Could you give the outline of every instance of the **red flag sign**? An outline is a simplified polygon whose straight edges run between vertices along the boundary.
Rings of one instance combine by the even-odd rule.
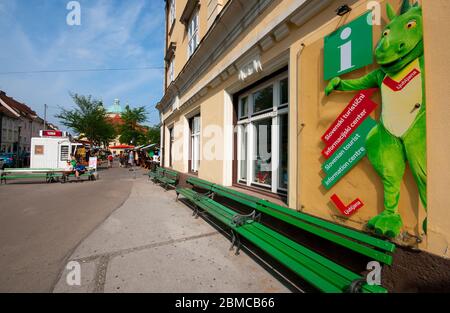
[[[377,89],[369,89],[362,91],[357,95],[356,95],[350,103],[337,119],[322,137],[322,140],[326,143],[326,147],[322,152],[323,156],[327,159],[342,146],[342,145],[352,134],[370,115],[376,108],[377,104],[370,99],[370,98]]]
[[[339,210],[340,212],[346,216],[350,216],[354,214],[365,205],[364,204],[360,199],[357,199],[347,206],[344,204],[336,194],[335,194],[330,198]]]

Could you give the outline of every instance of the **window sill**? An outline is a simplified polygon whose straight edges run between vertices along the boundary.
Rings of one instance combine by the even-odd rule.
[[[252,195],[253,196],[260,197],[281,205],[286,206],[287,202],[287,194],[275,194],[268,190],[252,186],[243,185],[239,183],[233,183],[232,187],[237,190],[246,194]]]

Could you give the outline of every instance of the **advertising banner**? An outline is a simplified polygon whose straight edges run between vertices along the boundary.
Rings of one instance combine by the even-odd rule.
[[[326,175],[322,183],[327,191],[339,182],[365,155],[383,184],[384,210],[381,214],[370,218],[367,224],[368,228],[385,237],[394,238],[399,236],[403,227],[403,217],[399,210],[402,186],[408,167],[414,179],[423,208],[427,207],[426,112],[423,30],[422,9],[418,3],[412,4],[407,0],[403,0],[401,8],[397,13],[388,1],[386,5],[388,24],[383,30],[375,51],[375,59],[378,67],[369,73],[358,78],[346,79],[342,75],[372,63],[371,46],[364,34],[372,41],[372,24],[368,19],[370,13],[366,13],[325,38],[324,43],[324,79],[329,81],[324,93],[328,96],[335,91],[352,92],[359,92],[321,138],[325,145],[322,154],[325,159],[321,168]],[[347,208],[335,193],[331,199],[337,208],[345,215],[352,214],[363,205],[359,198]],[[381,118],[376,122],[369,116],[377,106],[370,98],[377,88],[381,94]],[[427,220],[420,222],[423,232],[427,233]],[[346,195],[347,199],[355,196]]]
[[[89,160],[89,168],[91,168],[97,170],[97,166],[98,162],[97,164],[98,160],[97,157],[90,157]]]

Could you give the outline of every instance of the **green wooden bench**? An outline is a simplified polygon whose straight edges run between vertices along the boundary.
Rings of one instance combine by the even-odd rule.
[[[95,173],[95,171],[88,171],[83,174],[81,174],[79,175],[80,179],[86,177],[88,181],[94,181],[97,179]],[[71,180],[70,177],[75,177],[75,175],[76,174],[72,173],[68,175],[67,174],[63,174],[61,177],[61,182],[64,183],[68,182]]]
[[[244,194],[235,190],[217,185],[214,185],[212,189],[213,193],[232,200],[287,223],[339,245],[388,265],[392,265],[393,259],[391,254],[395,249],[395,245],[391,243],[331,222],[275,204],[263,199]]]
[[[12,174],[10,175],[6,174],[2,174],[1,176],[0,183],[5,183],[6,185],[7,181],[23,179],[42,179],[46,181],[44,182],[51,183],[57,181],[60,177],[60,175],[50,173],[50,174],[33,173],[27,174],[23,173],[25,174],[17,173],[19,174]]]
[[[176,188],[179,178],[179,174],[175,171],[168,169],[161,169],[163,170],[159,170],[159,172],[154,178],[154,180],[164,186],[165,190],[166,190],[170,187]]]
[[[163,168],[159,167],[154,171],[149,171],[148,175],[149,179],[155,182],[158,177],[163,177],[164,175],[165,170]]]
[[[215,217],[218,213],[222,216],[219,220],[223,222],[232,229],[233,244],[236,239],[235,233],[247,239],[320,290],[326,292],[344,292],[349,289],[359,285],[362,292],[388,292],[384,288],[377,286],[369,286],[361,276],[354,273],[279,233],[258,222],[256,212],[266,214],[352,250],[387,264],[392,264],[392,257],[385,252],[394,252],[395,245],[354,230],[298,212],[246,194],[196,178],[190,178],[186,181],[195,187],[205,190],[205,194],[198,193],[190,189],[182,188],[177,188],[177,196],[182,195],[192,202],[195,208],[194,213],[198,218],[199,207]],[[249,216],[242,216],[213,200],[216,194],[252,208],[254,212]],[[232,221],[245,220],[236,224]]]
[[[69,179],[68,176],[75,176],[75,172],[68,175],[64,171],[63,169],[37,168],[21,168],[17,169],[6,169],[0,172],[0,179],[1,183],[5,183],[10,180],[27,179],[45,179],[46,183],[51,183],[55,182],[60,181],[64,183]],[[86,177],[90,180],[96,180],[95,169],[88,169],[85,173],[80,175],[80,177]]]
[[[32,168],[34,169],[26,168],[8,168],[0,171],[0,183],[6,183],[11,180],[26,179],[44,179],[48,183],[54,182],[58,180],[61,172],[56,169],[42,168]]]

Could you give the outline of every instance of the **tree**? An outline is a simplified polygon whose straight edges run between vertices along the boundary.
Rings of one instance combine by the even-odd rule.
[[[107,146],[109,142],[115,138],[116,132],[113,126],[108,122],[106,110],[104,109],[102,101],[94,99],[90,96],[85,96],[77,94],[70,94],[76,106],[76,108],[69,110],[62,108],[60,113],[56,116],[61,122],[65,126],[73,130],[79,135],[83,135],[90,141],[97,145],[101,145],[103,144]]]
[[[147,133],[147,141],[150,143],[155,144],[159,144],[160,142],[160,137],[161,133],[160,128],[162,126],[158,125],[156,125],[154,126],[149,128],[148,132]]]
[[[122,117],[123,124],[119,127],[120,131],[120,142],[124,144],[128,144],[132,143],[135,145],[140,145],[148,143],[146,136],[149,128],[139,125],[147,121],[147,113],[145,107],[133,108],[126,106],[124,112],[121,117]]]

